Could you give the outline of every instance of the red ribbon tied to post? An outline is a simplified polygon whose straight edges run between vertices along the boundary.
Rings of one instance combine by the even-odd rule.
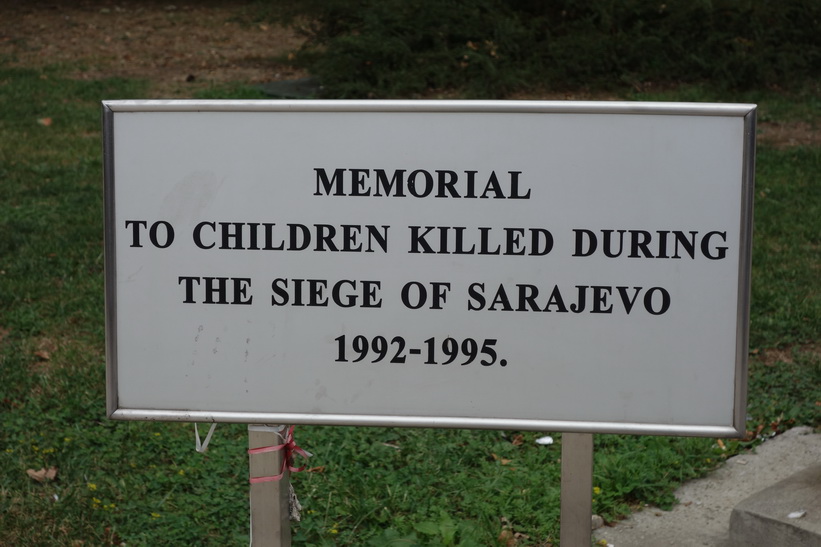
[[[300,447],[295,442],[293,436],[294,426],[290,426],[284,438],[284,442],[279,445],[254,448],[247,451],[249,455],[280,451],[284,451],[280,473],[274,476],[250,477],[250,484],[275,481],[281,480],[284,475],[286,470],[293,472],[299,472],[305,469],[305,465],[297,468],[293,466],[295,454],[307,459],[312,455]]]

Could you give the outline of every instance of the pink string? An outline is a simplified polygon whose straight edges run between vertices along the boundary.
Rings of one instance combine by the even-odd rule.
[[[254,484],[281,480],[284,475],[286,470],[293,472],[299,472],[305,469],[305,465],[297,468],[293,466],[294,460],[294,453],[307,459],[310,455],[295,443],[293,436],[294,426],[290,426],[284,438],[284,443],[279,445],[254,448],[247,451],[249,455],[279,451],[284,449],[284,455],[279,475],[271,476],[254,477],[250,478],[250,483]]]

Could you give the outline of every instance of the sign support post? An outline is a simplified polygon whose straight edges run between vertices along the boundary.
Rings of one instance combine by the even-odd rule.
[[[745,422],[757,106],[749,104],[545,101],[121,101],[103,101],[105,228],[107,414],[111,419],[378,427],[422,427],[562,432],[562,547],[588,547],[591,535],[593,433],[743,438]],[[288,451],[304,452],[270,426],[249,425],[250,454],[253,545],[290,546]],[[506,389],[517,391],[515,402],[495,396]]]
[[[250,485],[251,538],[253,547],[291,547],[289,497],[289,473],[286,465],[283,470],[284,450],[274,451],[249,455],[250,477],[269,477],[284,473],[280,480],[261,482]],[[248,425],[249,449],[274,446],[282,443],[273,426]]]
[[[591,538],[593,452],[593,434],[587,433],[563,433],[562,438],[560,544],[563,547],[589,547]]]

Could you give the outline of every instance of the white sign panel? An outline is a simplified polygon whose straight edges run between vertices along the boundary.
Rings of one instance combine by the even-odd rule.
[[[113,418],[281,423],[388,425],[708,435],[733,435],[744,431],[744,420],[755,107],[751,105],[542,102],[105,101],[106,267],[109,413]]]

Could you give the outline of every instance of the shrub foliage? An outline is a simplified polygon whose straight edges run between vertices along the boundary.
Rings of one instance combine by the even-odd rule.
[[[468,96],[501,97],[515,89],[534,87],[549,89],[639,87],[649,82],[659,84],[708,81],[719,88],[738,89],[764,86],[791,87],[819,77],[821,67],[821,3],[816,0],[550,0],[303,0],[299,2],[275,0],[275,9],[288,23],[299,24],[309,40],[297,60],[321,80],[325,96],[343,98],[410,96],[445,90],[457,90]]]

